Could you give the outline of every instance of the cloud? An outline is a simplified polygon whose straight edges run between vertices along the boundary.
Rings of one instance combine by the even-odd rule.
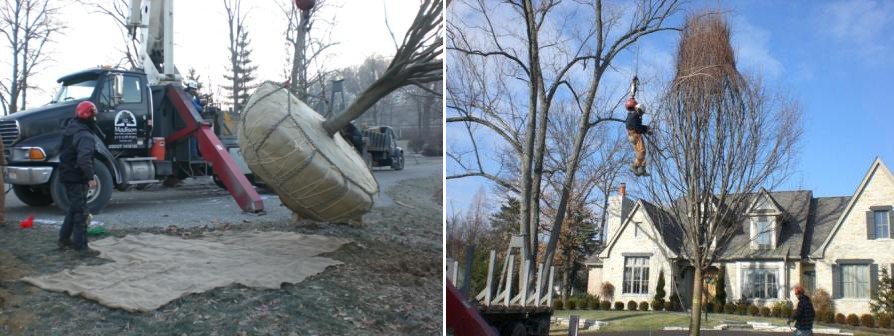
[[[746,70],[763,76],[770,79],[777,79],[785,70],[783,64],[771,54],[769,46],[771,35],[769,31],[751,24],[748,20],[741,16],[733,17],[732,24],[732,42],[736,55],[736,60],[741,70]]]
[[[820,32],[836,41],[845,47],[838,50],[855,54],[866,60],[876,62],[890,60],[889,53],[894,52],[894,37],[890,33],[894,27],[894,2],[888,1],[866,0],[857,0],[853,1],[828,3],[820,7],[815,16],[815,26],[820,28]]]

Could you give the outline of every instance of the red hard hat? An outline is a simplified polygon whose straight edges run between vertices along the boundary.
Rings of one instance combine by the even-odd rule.
[[[296,7],[297,7],[301,10],[305,11],[309,10],[314,7],[315,3],[315,0],[295,0]]]
[[[75,116],[79,119],[85,120],[94,117],[96,114],[96,107],[92,102],[88,101],[83,101],[77,105],[76,110]]]
[[[637,102],[634,97],[630,97],[626,102],[625,104],[625,108],[629,111],[634,111],[637,104]]]

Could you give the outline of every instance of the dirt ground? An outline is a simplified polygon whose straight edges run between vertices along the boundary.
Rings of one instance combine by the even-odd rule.
[[[279,290],[261,290],[234,285],[180,298],[151,313],[137,314],[106,307],[82,298],[46,291],[17,280],[23,276],[56,272],[83,264],[99,264],[107,261],[97,258],[83,258],[55,250],[56,226],[37,226],[33,229],[20,229],[12,222],[0,228],[0,335],[350,335],[440,335],[442,331],[442,237],[441,176],[403,180],[385,192],[395,204],[376,208],[364,217],[364,227],[336,224],[303,222],[296,225],[282,220],[244,219],[185,229],[170,228],[112,229],[109,234],[119,236],[141,232],[161,233],[193,238],[210,231],[231,230],[267,230],[290,231],[350,238],[353,242],[325,256],[344,262],[295,285],[283,285]]]

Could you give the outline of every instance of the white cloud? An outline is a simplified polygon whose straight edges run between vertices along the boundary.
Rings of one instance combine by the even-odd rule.
[[[890,52],[894,52],[894,36],[890,33],[894,27],[894,2],[890,1],[866,0],[856,0],[844,2],[831,2],[819,8],[814,25],[820,28],[820,32],[832,38],[835,42],[842,43],[845,47],[838,49],[844,52],[859,55],[865,60],[873,62],[891,62]]]
[[[762,75],[767,78],[772,79],[779,78],[781,74],[785,71],[783,64],[770,53],[769,43],[771,36],[769,31],[753,25],[748,20],[741,16],[733,17],[732,24],[732,42],[736,55],[736,60],[740,69]]]

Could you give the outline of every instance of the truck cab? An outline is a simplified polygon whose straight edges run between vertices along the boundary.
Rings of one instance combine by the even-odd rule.
[[[94,158],[97,186],[88,191],[88,207],[92,213],[98,213],[109,200],[113,189],[123,190],[132,185],[158,182],[160,178],[173,174],[173,152],[162,161],[150,156],[154,136],[166,136],[159,133],[176,127],[172,111],[165,110],[160,87],[149,86],[145,73],[107,68],[94,68],[74,73],[58,79],[59,87],[52,101],[44,106],[22,111],[0,118],[0,136],[6,153],[5,181],[12,185],[16,196],[30,206],[46,206],[54,203],[64,210],[69,206],[57,172],[63,130],[74,117],[75,108],[82,101],[92,101],[97,107],[96,123],[99,130]],[[183,154],[178,159],[188,164],[199,164],[198,171],[207,173],[207,165],[189,145],[195,141],[183,141],[176,152]],[[155,119],[167,116],[168,122]]]

